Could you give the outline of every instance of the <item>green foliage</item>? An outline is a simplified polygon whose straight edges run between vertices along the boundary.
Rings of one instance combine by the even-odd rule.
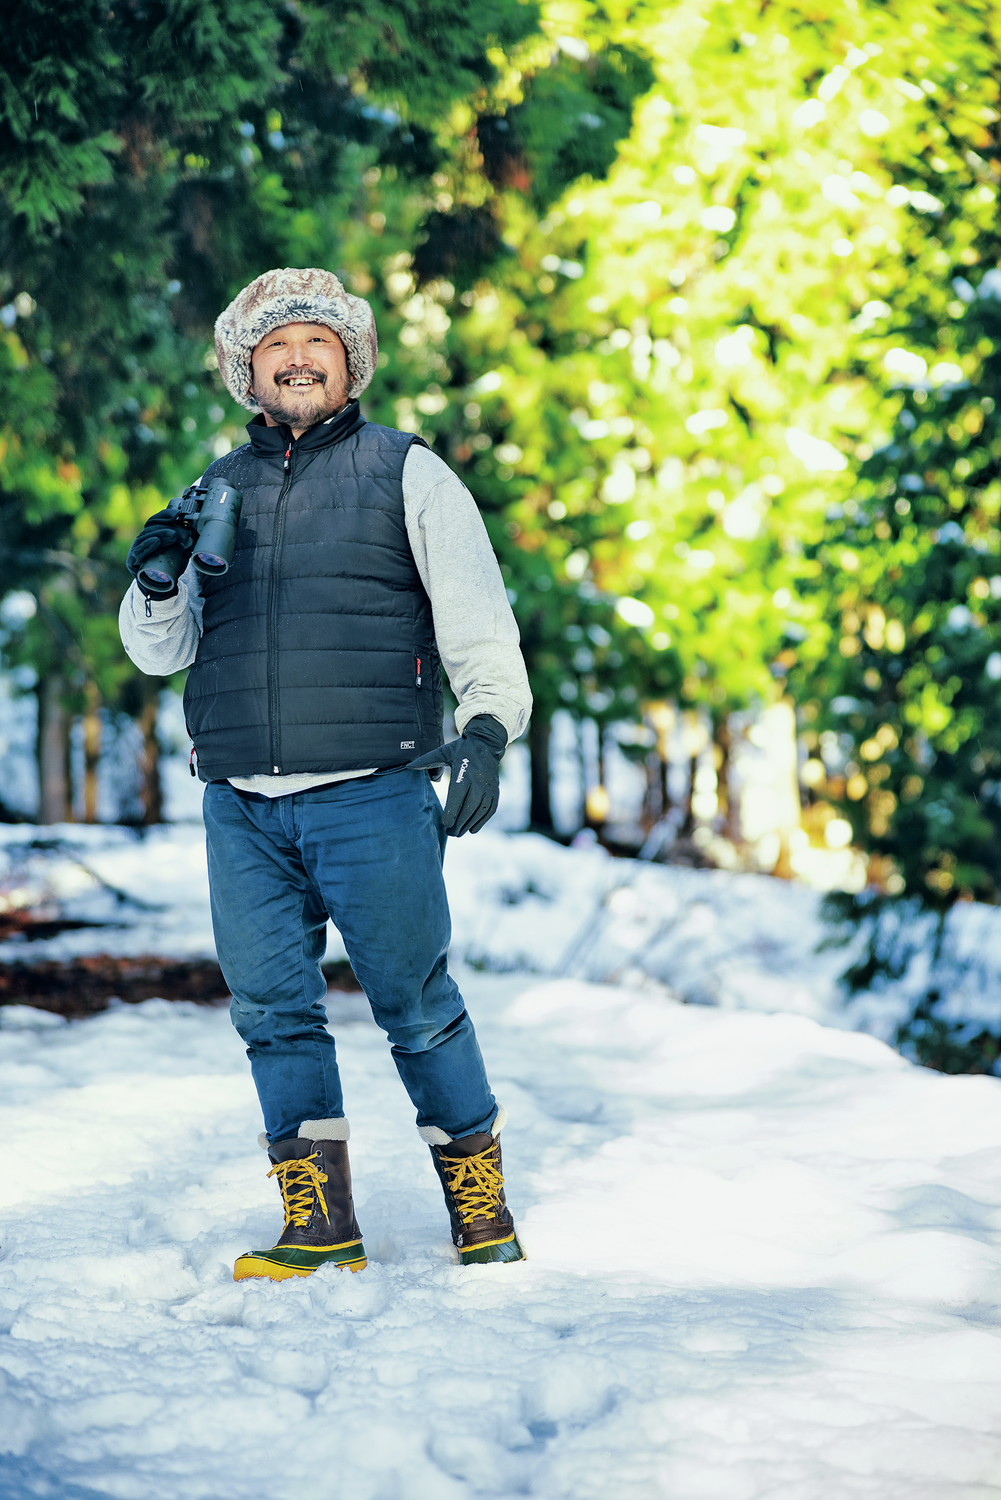
[[[935,1007],[942,997],[940,992],[933,989],[916,1005],[913,1015],[899,1027],[894,1040],[904,1054],[922,1065],[947,1074],[992,1074],[996,1072],[1001,1049],[1001,1034],[992,1031],[978,1022],[964,1023],[946,1019],[935,1013]]]
[[[806,622],[789,618],[781,601],[810,571],[802,540],[821,526],[831,479],[871,424],[882,394],[861,377],[861,333],[850,322],[873,288],[904,282],[899,246],[887,248],[903,215],[881,201],[865,208],[851,266],[829,247],[845,233],[845,204],[819,192],[850,150],[857,175],[869,167],[873,201],[891,184],[876,141],[860,133],[856,115],[880,80],[851,75],[852,111],[833,107],[819,155],[806,154],[790,114],[840,51],[849,29],[833,6],[824,26],[803,27],[794,8],[773,8],[763,29],[747,7],[719,7],[708,28],[693,5],[594,19],[586,63],[556,51],[525,72],[518,96],[481,114],[477,136],[510,255],[492,258],[488,277],[449,308],[449,375],[438,417],[419,420],[466,475],[482,505],[503,510],[513,584],[533,586],[528,558],[544,557],[555,578],[576,578],[611,603],[623,596],[632,619],[650,618],[638,644],[646,677],[635,701],[674,689],[685,703],[733,707],[769,697]],[[609,128],[598,156],[585,163],[580,154],[598,134],[580,118],[591,113]],[[847,423],[839,423],[825,395],[839,381],[848,389]],[[789,449],[789,427],[805,435],[810,464]],[[555,204],[550,197],[584,166],[591,168]],[[622,145],[605,183],[608,143],[617,137]]]
[[[905,980],[913,965],[925,974],[925,982],[908,1014],[897,1026],[893,1040],[903,1053],[917,1063],[947,1073],[995,1073],[1001,1053],[1001,1025],[992,1028],[981,1020],[963,1020],[949,1014],[948,997],[959,980],[983,989],[992,982],[974,956],[960,956],[951,942],[946,909],[930,910],[923,893],[892,896],[870,890],[858,895],[836,891],[824,897],[823,912],[832,933],[824,946],[833,947],[854,943],[858,953],[841,978],[849,993],[867,992]]]
[[[615,160],[619,143],[630,134],[633,101],[650,88],[654,77],[648,59],[623,49],[609,49],[582,61],[562,55],[528,82],[523,101],[501,115],[481,114],[477,123],[477,138],[487,177],[495,186],[530,193],[534,205],[544,212],[570,184],[585,176],[602,180]]]
[[[307,28],[301,51],[304,64],[313,73],[333,75],[355,71],[376,96],[391,101],[410,116],[425,120],[443,117],[455,100],[466,98],[494,82],[500,55],[534,32],[538,18],[537,6],[510,0],[480,0],[474,11],[457,0],[379,0],[364,6],[330,3],[306,6]]]
[[[130,4],[113,9],[98,0],[64,9],[55,25],[51,7],[26,0],[10,33],[5,66],[0,72],[0,190],[15,221],[23,219],[32,239],[68,219],[84,207],[83,189],[112,181],[116,157],[124,151],[132,157],[125,169],[144,178],[162,146],[153,133],[163,129],[173,132],[215,122],[256,93],[273,72],[273,51],[281,29],[274,7],[265,0],[207,5],[198,0],[179,0],[138,10]]]
[[[377,255],[383,224],[371,222],[367,174],[384,172],[411,246],[433,206],[424,184],[455,143],[448,110],[497,78],[497,48],[517,45],[535,26],[537,12],[515,0],[498,0],[476,13],[448,3],[288,7],[277,0],[163,0],[150,6],[87,4],[58,12],[29,0],[20,9],[0,73],[0,302],[5,302],[0,349],[0,595],[15,587],[34,590],[39,611],[5,648],[6,660],[67,674],[67,707],[74,712],[97,685],[106,701],[127,707],[136,698],[131,667],[113,642],[116,604],[128,581],[122,561],[140,522],[242,435],[243,414],[223,392],[211,352],[211,325],[224,303],[251,277],[276,264],[348,266],[366,286],[365,258]]]
[[[870,870],[887,895],[842,896],[833,915],[864,932],[863,958],[843,976],[850,990],[875,988],[901,974],[918,949],[900,939],[921,910],[936,913],[938,955],[950,909],[963,900],[1001,901],[1001,655],[998,642],[1001,572],[999,524],[1001,440],[997,414],[1001,304],[992,294],[994,272],[982,277],[977,299],[965,278],[956,284],[970,302],[952,307],[949,360],[932,367],[940,385],[918,384],[904,394],[890,442],[863,464],[853,497],[832,511],[818,551],[831,630],[830,648],[797,682],[810,716],[810,743],[821,748],[830,773],[824,794],[852,823],[856,843],[870,852]],[[948,988],[933,967],[923,993],[898,1031],[897,1044],[916,1060],[947,1072],[993,1072],[1001,1047],[1001,1031],[959,1022],[939,1011]]]
[[[327,264],[374,304],[383,352],[366,407],[372,418],[421,432],[467,480],[485,515],[520,622],[540,719],[561,706],[609,725],[664,697],[715,716],[789,692],[799,701],[811,755],[829,764],[809,795],[847,816],[883,888],[942,911],[961,896],[999,899],[998,593],[998,305],[984,271],[998,261],[998,42],[995,9],[948,0],[797,7],[791,1],[606,5],[394,0],[373,6],[180,0],[143,9],[84,4],[63,15],[27,2],[0,74],[0,298],[3,302],[0,589],[32,587],[44,608],[9,649],[44,671],[56,659],[124,704],[133,688],[112,670],[90,618],[108,619],[125,580],[121,561],[137,524],[243,431],[212,366],[209,331],[219,309],[250,277],[275,264]]]
[[[79,4],[53,38],[50,8],[38,3],[21,6],[17,25],[10,29],[4,65],[0,65],[0,191],[10,211],[24,218],[33,234],[82,206],[81,189],[112,176],[111,156],[118,151],[119,141],[96,121],[110,102],[117,60],[110,40],[100,30],[105,8],[101,3]]]
[[[492,214],[483,206],[461,206],[456,211],[445,213],[433,210],[423,225],[423,238],[411,258],[415,275],[420,285],[444,279],[456,290],[466,291],[489,270],[503,252],[503,244],[498,227]]]
[[[885,737],[864,797],[842,797],[832,775],[829,802],[847,813],[878,878],[898,878],[935,906],[964,893],[997,898],[997,826],[990,794],[997,704],[990,632],[995,596],[978,602],[972,626],[956,624],[997,571],[990,383],[914,401],[890,444],[900,404],[899,363],[923,349],[924,366],[976,380],[994,336],[988,299],[963,312],[982,267],[996,261],[997,42],[992,10],[909,4],[890,19],[882,6],[800,8],[683,5],[577,15],[591,57],[541,56],[478,118],[478,143],[495,195],[476,204],[494,216],[509,252],[485,247],[481,280],[435,289],[447,262],[434,262],[399,334],[419,356],[432,308],[445,322],[429,396],[397,400],[397,419],[421,428],[465,475],[487,514],[513,590],[543,704],[601,716],[605,684],[574,682],[572,630],[587,630],[566,603],[589,596],[635,621],[623,696],[615,696],[616,714],[666,693],[718,713],[791,691],[809,711],[811,742],[850,734],[874,756],[879,725]],[[614,77],[618,156],[588,172],[564,150],[583,150],[583,98]],[[897,470],[941,475],[908,516],[883,504]],[[842,616],[858,611],[859,656],[841,655]],[[876,627],[892,618],[906,627],[906,650]],[[436,234],[460,223],[466,208],[442,211]],[[909,430],[928,452],[901,454]],[[851,541],[861,561],[842,569]]]
[[[1001,564],[997,556],[998,438],[994,398],[978,394],[995,384],[988,369],[977,387],[944,388],[929,396],[921,387],[907,396],[895,440],[864,465],[854,499],[831,514],[818,553],[827,600],[840,611],[828,653],[803,679],[801,691],[816,694],[810,737],[826,738],[833,776],[827,792],[851,820],[858,843],[891,862],[890,891],[917,893],[931,906],[946,908],[962,896],[992,901],[1001,898],[1001,806],[994,800],[1001,768],[1001,656],[997,649]],[[994,307],[985,302],[975,322],[1001,324]],[[976,473],[976,485],[957,484],[956,468],[963,477]]]

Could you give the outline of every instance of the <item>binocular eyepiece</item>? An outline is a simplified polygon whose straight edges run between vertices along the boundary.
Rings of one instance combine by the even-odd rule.
[[[192,487],[168,506],[164,516],[194,533],[193,547],[189,549],[178,543],[148,559],[136,575],[143,588],[153,596],[164,596],[172,593],[190,555],[197,570],[209,576],[220,576],[226,573],[232,561],[243,498],[241,492],[222,480],[213,479],[203,488]]]

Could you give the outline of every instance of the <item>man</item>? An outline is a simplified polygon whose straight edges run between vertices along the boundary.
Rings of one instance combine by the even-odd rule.
[[[367,1262],[352,1203],[345,1116],[333,1038],[326,1029],[321,964],[328,913],[337,926],[416,1110],[419,1135],[432,1149],[461,1263],[518,1260],[523,1256],[505,1200],[499,1134],[505,1117],[490,1091],[471,1020],[446,966],[450,922],[441,868],[446,836],[478,831],[497,808],[500,757],[527,722],[531,701],[515,623],[482,520],[467,489],[417,437],[365,422],[357,401],[377,367],[376,331],[370,307],[325,270],[267,271],[242,291],[216,321],[218,369],[233,398],[257,414],[247,427],[251,442],[211,464],[203,479],[222,478],[244,494],[235,554],[228,573],[210,578],[188,568],[170,597],[146,597],[137,577],[122,603],[119,628],[127,654],[143,671],[162,676],[190,666],[184,708],[202,781],[214,930],[235,1026],[246,1043],[266,1126],[262,1138],[282,1193],[286,1224],[276,1246],[239,1257],[234,1278],[304,1276],[324,1262],[359,1271]],[[147,522],[128,555],[133,574],[166,545],[192,546],[190,535],[163,513]],[[442,746],[441,664],[455,692],[458,740]],[[444,813],[428,772],[452,767]]]

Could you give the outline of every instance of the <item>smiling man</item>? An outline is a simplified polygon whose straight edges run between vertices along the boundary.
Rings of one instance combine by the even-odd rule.
[[[320,324],[296,322],[283,326],[262,339],[253,353],[251,365],[253,393],[268,425],[288,424],[297,440],[309,427],[339,411],[346,405],[350,383],[344,347],[339,337],[330,329]]]
[[[187,569],[172,597],[146,597],[137,578],[123,600],[119,625],[127,653],[142,670],[161,677],[189,667],[184,710],[202,781],[214,931],[235,1025],[246,1044],[266,1126],[262,1139],[282,1192],[286,1224],[275,1246],[239,1257],[235,1278],[301,1276],[325,1262],[360,1270],[366,1259],[352,1201],[346,1118],[333,1038],[326,1026],[321,961],[328,915],[334,921],[392,1053],[443,1187],[454,1241],[462,1263],[521,1259],[522,1253],[505,1199],[499,1135],[505,1116],[490,1090],[471,1020],[447,967],[450,920],[441,869],[446,837],[478,831],[497,809],[500,757],[525,726],[532,704],[514,620],[481,517],[467,489],[418,437],[366,422],[357,402],[377,367],[376,329],[370,307],[325,270],[267,271],[242,291],[216,322],[216,347],[221,375],[234,399],[254,412],[247,444],[213,463],[202,478],[222,477],[244,494],[233,565],[218,578]],[[128,555],[133,576],[157,550],[188,538],[164,512],[147,522]],[[442,665],[456,695],[459,739],[442,745]],[[452,773],[444,811],[431,784],[431,772],[446,765]]]

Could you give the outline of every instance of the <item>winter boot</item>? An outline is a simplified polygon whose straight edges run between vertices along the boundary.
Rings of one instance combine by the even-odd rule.
[[[500,1142],[498,1136],[488,1132],[481,1132],[440,1144],[429,1144],[433,1161],[442,1184],[451,1223],[452,1240],[458,1249],[461,1264],[517,1261],[525,1258],[510,1212],[506,1206]],[[500,1114],[494,1128],[499,1128]]]
[[[275,1280],[308,1275],[322,1264],[329,1263],[358,1272],[367,1264],[359,1227],[354,1215],[346,1139],[314,1139],[302,1135],[268,1146],[273,1168],[268,1175],[278,1177],[285,1214],[285,1227],[274,1248],[242,1254],[235,1263],[234,1280],[263,1276]],[[306,1122],[302,1129],[315,1128],[325,1122]]]

